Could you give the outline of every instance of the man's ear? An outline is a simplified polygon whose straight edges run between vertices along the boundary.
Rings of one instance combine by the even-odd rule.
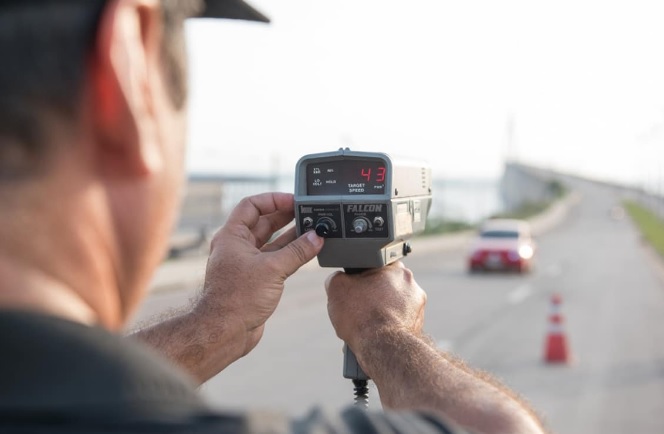
[[[161,84],[154,76],[159,69],[162,24],[160,6],[157,0],[112,0],[107,3],[102,12],[89,70],[91,116],[93,117],[94,139],[90,146],[94,146],[93,152],[97,165],[105,176],[148,176],[162,163],[156,134],[157,122],[155,111],[155,87]]]

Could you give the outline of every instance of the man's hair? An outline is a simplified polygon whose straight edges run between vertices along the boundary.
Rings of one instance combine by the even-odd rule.
[[[0,109],[0,181],[30,176],[42,166],[50,150],[48,144],[48,119],[54,119],[59,123],[74,121],[79,114],[79,106],[85,71],[90,50],[94,47],[99,21],[107,0],[63,1],[55,2],[18,2],[0,9]],[[187,81],[184,33],[184,20],[196,14],[201,6],[201,0],[161,0],[164,27],[161,54],[168,91],[174,105],[180,109],[187,100]]]

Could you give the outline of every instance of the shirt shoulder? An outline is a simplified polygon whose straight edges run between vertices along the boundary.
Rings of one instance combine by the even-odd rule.
[[[432,434],[436,433],[451,434],[471,434],[431,413],[412,411],[368,411],[359,407],[349,407],[340,412],[334,413],[318,408],[314,409],[301,419],[293,421],[291,432],[299,434],[312,433],[325,433],[332,434],[343,433],[353,434],[357,433],[368,434]]]
[[[130,339],[95,326],[87,326],[59,318],[28,312],[0,311],[0,348],[4,348],[0,361],[0,371],[13,374],[0,376],[0,416],[26,414],[57,414],[62,419],[81,420],[91,415],[113,414],[116,419],[132,419],[153,418],[157,415],[165,415],[171,418],[184,417],[209,409],[196,393],[193,381],[175,366],[152,350]]]

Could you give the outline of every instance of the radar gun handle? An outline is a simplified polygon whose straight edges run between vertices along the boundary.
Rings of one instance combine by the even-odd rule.
[[[344,357],[343,376],[346,378],[356,380],[369,380],[369,378],[364,372],[360,366],[355,355],[346,343],[344,346]]]
[[[346,343],[344,346],[344,354],[343,377],[354,380],[369,380],[369,376],[364,372],[359,364],[355,355]],[[357,274],[367,270],[364,268],[345,268],[344,271],[348,274]]]

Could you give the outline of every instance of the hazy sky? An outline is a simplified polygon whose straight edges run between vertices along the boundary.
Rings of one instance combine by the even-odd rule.
[[[189,170],[229,173],[290,172],[303,154],[332,151],[346,146],[359,151],[378,151],[424,159],[430,163],[435,177],[499,177],[505,155],[533,164],[602,178],[657,185],[664,176],[664,1],[558,0],[459,1],[433,0],[249,0],[273,20],[269,25],[228,20],[196,20],[187,24],[192,89]],[[508,144],[510,118],[514,139]]]

